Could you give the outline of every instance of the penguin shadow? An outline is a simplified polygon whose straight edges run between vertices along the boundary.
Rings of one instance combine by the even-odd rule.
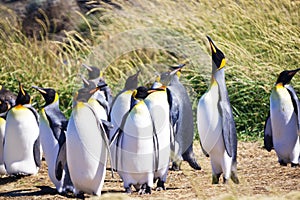
[[[57,195],[62,196],[69,198],[85,199],[84,198],[84,196],[78,195],[77,197],[72,194],[67,193],[65,194],[61,194],[56,191],[57,190],[48,186],[37,186],[35,187],[41,189],[37,191],[32,191],[32,189],[13,190],[14,191],[4,192],[0,192],[0,197],[33,197],[49,196],[53,196]]]
[[[22,178],[22,176],[8,176],[4,177],[0,177],[0,185],[4,185],[9,183],[14,182]]]

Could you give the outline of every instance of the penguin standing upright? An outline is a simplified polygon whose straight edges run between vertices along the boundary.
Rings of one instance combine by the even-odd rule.
[[[181,160],[183,158],[184,161],[187,161],[192,168],[197,170],[201,170],[200,166],[197,162],[193,151],[194,129],[193,113],[192,108],[191,102],[188,94],[185,88],[179,79],[181,73],[181,69],[186,65],[184,64],[177,66],[172,68],[172,70],[176,70],[176,75],[173,75],[168,86],[167,87],[170,92],[171,97],[172,101],[171,110],[171,114],[172,120],[171,120],[174,130],[175,139],[178,150],[177,160]],[[177,162],[172,162],[172,169],[177,170],[179,169]]]
[[[16,101],[16,105],[8,111],[6,121],[4,141],[4,161],[6,169],[8,174],[19,175],[28,175],[37,174],[41,163],[41,153],[39,133],[39,116],[37,112],[31,105],[31,99],[29,95],[23,88],[22,84],[19,82],[19,92]]]
[[[270,113],[267,119],[265,124],[264,135],[264,143],[266,150],[271,151],[273,147],[278,157],[279,164],[285,166],[290,162],[292,167],[295,167],[299,165],[300,145],[299,141],[300,127],[300,113],[299,100],[297,96],[295,91],[292,86],[288,84],[296,73],[300,70],[300,68],[293,70],[286,70],[280,73],[280,74],[271,93],[270,100]]]
[[[138,190],[140,194],[151,193],[154,181],[158,179],[157,186],[157,190],[165,189],[164,184],[166,180],[170,158],[170,147],[171,129],[167,93],[165,89],[159,90],[149,90],[144,87],[139,87],[132,92],[129,111],[124,115],[120,129],[118,131],[116,139],[112,142],[111,146],[116,149],[112,153],[112,159],[116,169],[118,172],[124,183],[124,187],[127,193],[132,193],[131,186],[133,186]]]
[[[215,184],[219,183],[219,177],[223,172],[224,183],[226,183],[230,177],[234,183],[239,183],[237,175],[237,138],[235,124],[229,99],[225,82],[225,75],[224,71],[225,61],[225,56],[214,44],[210,37],[207,37],[209,41],[212,52],[212,72],[211,83],[208,90],[206,92],[199,100],[197,111],[197,125],[200,138],[200,142],[205,153],[206,153],[210,156],[212,169],[212,183]]]
[[[81,88],[75,97],[76,103],[72,111],[72,113],[67,126],[66,143],[67,161],[69,168],[70,176],[75,188],[75,194],[82,192],[98,195],[101,195],[101,191],[103,186],[105,175],[107,158],[109,151],[109,142],[107,136],[105,125],[99,120],[97,115],[91,106],[87,103],[93,92],[90,88]]]
[[[0,100],[0,175],[2,175],[6,174],[6,170],[4,164],[3,151],[4,145],[3,147],[4,141],[5,130],[6,120],[6,116],[7,112],[10,107],[10,104],[8,102]]]
[[[140,71],[139,70],[136,74],[129,76],[126,80],[125,85],[122,91],[119,92],[114,99],[112,105],[109,116],[109,121],[112,123],[113,127],[111,130],[109,136],[110,134],[109,138],[111,141],[118,131],[118,130],[121,126],[124,115],[128,112],[130,108],[130,104],[132,93],[137,87],[138,85],[138,77],[140,73]]]
[[[38,90],[45,100],[45,104],[40,112],[41,117],[39,126],[40,132],[40,138],[43,150],[47,164],[48,168],[48,174],[52,182],[55,186],[58,192],[60,193],[68,191],[73,191],[73,185],[71,181],[66,160],[66,149],[65,145],[66,140],[65,135],[68,121],[64,115],[59,108],[59,98],[57,93],[54,89],[50,88],[43,88],[35,86],[31,86],[35,89]],[[58,159],[61,164],[57,164]]]

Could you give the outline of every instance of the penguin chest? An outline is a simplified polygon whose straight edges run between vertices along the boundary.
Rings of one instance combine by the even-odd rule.
[[[4,148],[3,150],[3,145],[2,145],[4,140],[5,128],[6,120],[4,118],[0,117],[0,145],[1,143],[0,148],[0,175],[5,174],[6,172],[4,165],[3,152]]]
[[[297,132],[298,129],[297,124],[297,117],[294,111],[293,104],[289,92],[284,88],[277,89],[273,90],[270,98],[270,113],[272,129],[274,147],[283,146],[287,147],[277,148],[278,149],[282,149],[286,148],[293,147],[296,142],[298,137]]]
[[[216,84],[211,87],[209,91],[204,94],[200,99],[198,104],[197,113],[197,125],[201,143],[204,149],[207,153],[211,152],[214,147],[215,147],[217,143],[222,137],[222,120],[221,115],[218,108],[219,104],[219,92],[218,85]]]
[[[34,155],[33,151],[35,142],[39,135],[39,127],[34,114],[33,115],[32,111],[24,107],[17,106],[13,108],[8,112],[5,130],[4,161],[5,159],[6,166],[8,166],[8,173],[16,173],[21,172],[31,174],[36,174],[36,165],[34,159]]]
[[[96,115],[98,119],[107,120],[107,115],[106,111],[103,106],[101,106],[99,102],[95,99],[94,98],[90,98],[88,102],[91,107],[92,107],[95,112]]]
[[[71,178],[74,185],[77,190],[89,193],[94,193],[99,194],[103,185],[104,180],[104,176],[107,157],[107,149],[103,137],[106,133],[103,133],[97,117],[90,107],[85,104],[80,102],[73,110],[72,114],[69,121],[67,129],[66,140],[67,161],[69,168]]]

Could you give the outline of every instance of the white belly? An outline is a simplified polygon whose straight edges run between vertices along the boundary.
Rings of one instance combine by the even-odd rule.
[[[222,119],[218,109],[218,99],[219,99],[217,86],[212,86],[210,90],[201,97],[198,104],[197,113],[197,125],[201,143],[204,149],[207,153],[211,152],[213,148],[216,148],[220,145],[216,145],[217,141],[222,138],[222,142],[223,141],[222,134]]]
[[[57,156],[59,150],[59,146],[58,142],[54,136],[50,127],[49,126],[48,121],[46,121],[42,116],[39,124],[40,130],[40,138],[45,158],[48,168],[48,174],[50,179],[55,186],[58,192],[62,191],[64,177],[60,181],[56,179],[55,172],[55,168]]]
[[[0,175],[6,174],[6,170],[4,164],[3,152],[4,148],[3,144],[5,131],[6,120],[0,117]]]
[[[67,160],[69,168],[70,175],[73,183],[77,192],[82,191],[88,193],[93,193],[97,195],[101,195],[101,190],[103,186],[105,175],[107,156],[107,149],[106,147],[100,131],[98,128],[97,121],[95,116],[90,109],[86,106],[82,107],[77,105],[73,110],[67,129],[66,139],[67,155]]]
[[[279,158],[283,159],[285,162],[289,162],[293,161],[294,163],[298,163],[298,159],[300,151],[300,149],[297,122],[297,117],[294,111],[293,105],[288,92],[282,89],[278,93],[272,92],[270,102],[270,112],[272,131],[274,148]]]
[[[39,135],[39,128],[34,115],[30,110],[26,108],[18,109],[13,109],[8,112],[6,125],[5,132],[4,157],[4,161],[6,165],[8,174],[13,174],[21,173],[30,174],[35,174],[38,172],[38,168],[35,163],[33,151],[34,144]]]

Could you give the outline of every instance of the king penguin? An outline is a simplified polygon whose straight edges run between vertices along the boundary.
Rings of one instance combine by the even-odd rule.
[[[15,175],[33,175],[38,173],[39,168],[41,164],[41,153],[39,133],[39,116],[36,110],[32,107],[31,103],[31,99],[29,95],[23,88],[22,84],[19,82],[19,92],[16,101],[16,105],[8,111],[6,121],[4,141],[4,161],[6,169],[8,174]]]
[[[75,188],[75,194],[86,193],[98,195],[101,195],[101,191],[104,183],[107,158],[109,154],[109,142],[107,136],[105,125],[100,121],[92,107],[87,103],[93,92],[95,91],[88,88],[81,88],[74,97],[76,103],[73,109],[67,126],[66,143],[67,161],[69,168],[70,176]]]
[[[264,144],[266,149],[270,151],[274,148],[278,158],[280,165],[286,166],[289,162],[293,168],[299,165],[300,146],[299,142],[300,126],[300,120],[299,111],[300,113],[299,100],[295,91],[292,86],[288,84],[296,73],[300,70],[300,68],[293,70],[286,70],[281,72],[270,95],[270,112],[265,124],[264,135]]]
[[[215,184],[219,183],[219,177],[223,172],[223,182],[227,183],[230,177],[236,185],[239,181],[237,175],[237,138],[234,120],[226,86],[224,69],[225,63],[225,56],[216,46],[213,42],[210,37],[207,37],[209,41],[212,53],[212,71],[211,84],[205,94],[200,98],[197,109],[197,125],[200,138],[200,143],[205,153],[210,157],[212,169],[212,183]]]
[[[171,67],[172,70],[176,70],[176,75],[172,76],[169,84],[167,87],[170,92],[171,97],[172,101],[171,110],[171,114],[172,120],[171,120],[174,130],[175,140],[178,145],[178,151],[177,160],[182,160],[187,161],[192,168],[197,170],[201,170],[200,166],[197,162],[193,151],[194,129],[193,113],[192,108],[191,102],[188,94],[185,88],[179,79],[181,74],[181,70],[186,64],[182,64],[180,65]],[[176,162],[172,162],[172,170],[179,170],[179,166]]]
[[[0,100],[0,175],[2,175],[6,174],[6,171],[4,163],[3,154],[4,153],[3,150],[4,146],[3,146],[5,130],[6,120],[6,116],[8,109],[9,111],[10,105],[8,102]]]
[[[151,93],[146,87],[139,87],[132,92],[129,111],[125,114],[116,139],[112,145],[114,145],[116,149],[112,155],[116,169],[123,181],[126,193],[132,193],[131,186],[134,186],[137,191],[138,189],[139,194],[146,194],[151,193],[151,188],[153,187],[154,181],[158,180],[157,185],[157,190],[165,189],[164,183],[166,181],[170,158],[170,147],[171,129],[169,111],[169,107],[166,90],[151,90]]]
[[[116,96],[113,101],[109,116],[109,121],[112,123],[113,127],[110,132],[109,136],[110,140],[112,140],[118,131],[118,130],[121,126],[124,115],[129,111],[132,92],[137,88],[138,84],[138,77],[140,73],[140,71],[138,71],[138,72],[132,75],[127,78],[123,89]]]
[[[71,181],[66,160],[66,139],[65,137],[68,120],[66,118],[59,108],[59,97],[57,93],[54,89],[50,88],[43,88],[35,86],[31,86],[35,89],[40,92],[46,102],[40,112],[40,122],[39,126],[40,132],[40,138],[45,158],[48,168],[48,174],[50,179],[55,186],[57,191],[60,193],[64,193],[68,191],[73,191],[73,185]],[[57,164],[58,159],[62,163]]]

